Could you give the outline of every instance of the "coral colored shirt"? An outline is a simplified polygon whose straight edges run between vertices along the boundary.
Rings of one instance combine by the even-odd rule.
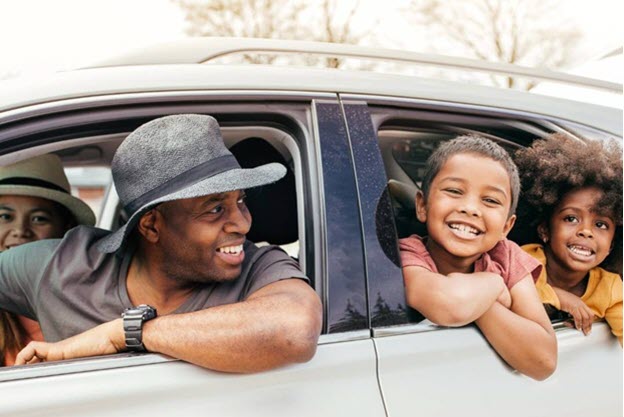
[[[500,275],[509,289],[529,274],[533,277],[534,281],[538,278],[543,266],[535,259],[527,254],[515,242],[505,239],[498,242],[495,247],[481,256],[474,264],[474,272],[492,272]],[[432,272],[438,273],[438,269],[425,245],[425,239],[413,234],[412,236],[399,240],[400,253],[403,267],[412,266],[422,267]]]
[[[589,271],[589,276],[586,290],[581,299],[593,312],[597,317],[605,319],[609,325],[613,334],[618,338],[620,344],[622,344],[623,332],[623,289],[622,280],[618,274],[609,272],[599,267],[595,267]],[[527,244],[521,248],[544,265],[543,269],[537,280],[536,285],[540,298],[544,304],[549,304],[559,310],[561,309],[560,301],[557,296],[552,287],[547,281],[547,272],[545,267],[547,260],[542,245],[538,244]]]
[[[41,329],[37,321],[32,320],[26,317],[19,315],[17,317],[20,323],[26,331],[27,337],[25,341],[26,344],[32,341],[42,341],[44,340]],[[16,357],[19,352],[16,350],[7,350],[5,353],[4,362],[5,366],[11,366],[15,364]]]

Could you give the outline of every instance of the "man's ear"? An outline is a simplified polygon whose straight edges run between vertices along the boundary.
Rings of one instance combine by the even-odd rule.
[[[137,229],[138,231],[144,239],[151,243],[156,243],[159,239],[159,234],[160,226],[162,222],[162,214],[155,208],[150,210],[141,216],[137,225]]]
[[[543,222],[538,225],[537,229],[538,235],[540,239],[544,244],[548,243],[549,239],[549,230],[547,225],[546,222]]]
[[[504,226],[501,239],[502,239],[506,238],[509,232],[510,232],[514,225],[517,218],[518,217],[514,214],[508,218]]]
[[[425,198],[423,193],[420,190],[416,192],[415,201],[416,216],[418,220],[422,223],[425,223],[427,218],[426,203]]]

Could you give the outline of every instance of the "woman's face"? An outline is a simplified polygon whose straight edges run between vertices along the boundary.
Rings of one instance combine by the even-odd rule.
[[[0,250],[5,250],[25,243],[48,238],[61,238],[67,230],[68,221],[62,216],[55,203],[46,199],[37,197],[10,195],[0,195]]]

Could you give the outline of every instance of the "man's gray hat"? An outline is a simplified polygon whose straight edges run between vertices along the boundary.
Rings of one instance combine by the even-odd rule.
[[[271,163],[251,169],[242,169],[230,151],[225,147],[217,121],[212,116],[187,114],[168,116],[153,120],[139,127],[126,138],[117,150],[112,162],[112,175],[117,192],[129,218],[125,225],[98,243],[98,249],[103,252],[114,252],[121,248],[129,234],[143,214],[160,203],[174,200],[190,198],[256,187],[277,181],[285,175],[286,171],[285,167],[278,163]]]

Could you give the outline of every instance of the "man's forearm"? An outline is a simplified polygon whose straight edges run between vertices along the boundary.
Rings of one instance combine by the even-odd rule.
[[[228,372],[251,372],[264,370],[291,363],[307,361],[314,355],[321,326],[321,306],[317,296],[311,288],[301,281],[297,280],[300,285],[296,292],[273,292],[262,295],[260,290],[257,296],[244,302],[215,307],[191,313],[164,316],[145,323],[143,334],[143,342],[148,351],[163,353],[211,369]]]

